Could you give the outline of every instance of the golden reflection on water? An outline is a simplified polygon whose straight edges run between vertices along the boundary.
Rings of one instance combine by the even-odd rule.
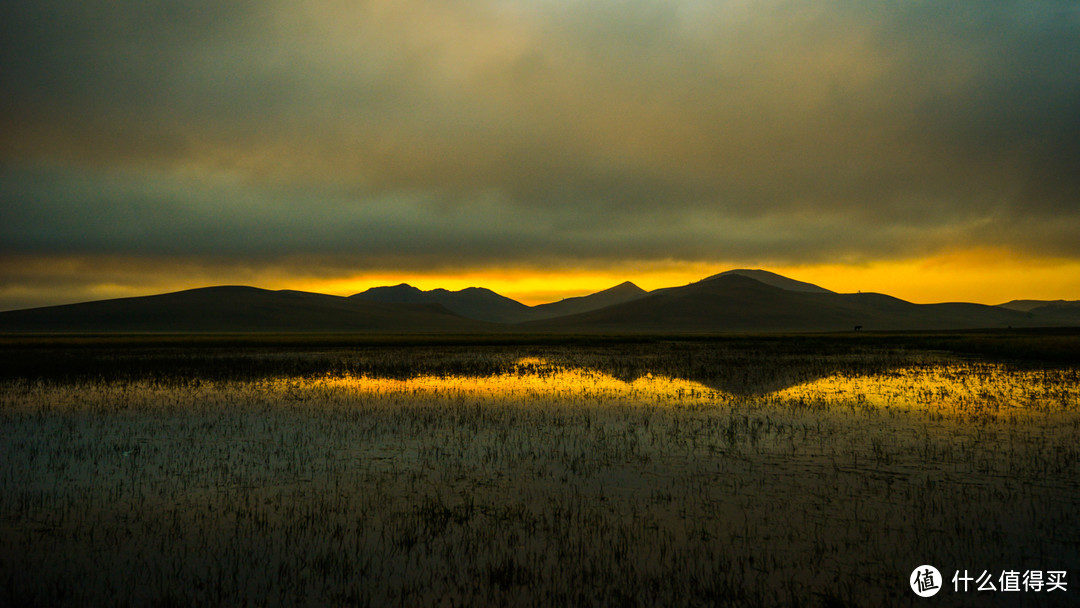
[[[405,379],[365,376],[349,376],[328,380],[332,384],[365,394],[402,394],[420,397],[479,398],[486,399],[515,400],[552,399],[573,402],[594,402],[624,401],[677,403],[686,405],[727,401],[734,397],[728,393],[710,388],[698,382],[649,374],[631,381],[623,381],[603,372],[585,368],[553,366],[541,359],[523,358],[516,362],[512,371],[502,374],[486,376],[424,375]]]
[[[594,369],[558,366],[538,358],[521,358],[508,373],[486,376],[423,375],[405,379],[365,376],[348,376],[326,380],[332,385],[362,394],[399,395],[461,399],[546,400],[574,403],[637,402],[681,406],[754,402],[763,402],[800,407],[926,410],[948,416],[973,417],[1012,417],[1026,413],[1075,410],[1080,403],[1080,383],[1076,382],[1076,370],[1019,370],[993,363],[925,364],[896,368],[871,375],[843,371],[767,393],[737,395],[696,381],[651,374],[628,381]]]
[[[1080,387],[1061,370],[1015,370],[999,364],[980,363],[911,366],[898,368],[872,375],[856,375],[839,373],[770,393],[769,398],[776,401],[811,405],[920,410],[965,417],[1013,417],[1025,414],[1073,409],[1080,403]]]

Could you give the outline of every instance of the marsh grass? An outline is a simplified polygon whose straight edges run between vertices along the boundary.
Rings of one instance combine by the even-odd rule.
[[[210,353],[211,364],[195,353],[163,353],[195,361],[178,373],[159,373],[161,361],[146,361],[108,379],[83,376],[7,378],[0,387],[0,604],[25,605],[565,605],[636,606],[915,605],[905,577],[917,564],[934,563],[948,578],[954,570],[1053,569],[1080,570],[1080,384],[1074,367],[1029,368],[914,351],[773,352],[677,345],[601,347],[382,348],[304,353]],[[1018,596],[942,594],[938,604],[1015,603]],[[276,356],[306,373],[260,374]],[[1041,605],[1068,605],[1072,593],[1035,597]],[[215,363],[237,366],[206,373]]]

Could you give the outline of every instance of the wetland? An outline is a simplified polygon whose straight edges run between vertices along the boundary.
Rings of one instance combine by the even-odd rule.
[[[933,600],[942,605],[1068,605],[1074,593],[951,593],[953,571],[1060,570],[1075,578],[1080,561],[1080,368],[1072,359],[1030,357],[1041,337],[1025,338],[1019,357],[939,346],[986,342],[986,337],[923,337],[796,338],[517,340],[356,341],[347,339],[19,338],[2,342],[0,384],[0,605],[124,605],[555,606],[815,606],[916,605],[907,577],[920,564],[936,564],[949,586]],[[1049,352],[1065,352],[1051,335]]]

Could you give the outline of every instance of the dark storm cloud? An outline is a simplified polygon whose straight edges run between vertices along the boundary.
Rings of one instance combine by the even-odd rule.
[[[4,252],[209,255],[255,261],[300,254],[337,255],[357,264],[479,264],[544,258],[568,260],[765,258],[800,262],[916,255],[948,246],[1000,246],[1049,255],[1080,256],[1080,126],[1080,9],[1073,2],[715,2],[345,1],[313,0],[302,2],[7,2],[0,10],[0,145]]]

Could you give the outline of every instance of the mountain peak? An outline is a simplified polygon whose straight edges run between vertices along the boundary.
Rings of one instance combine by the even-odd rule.
[[[630,281],[626,281],[617,285],[589,295],[568,298],[555,302],[539,305],[532,307],[537,319],[549,318],[592,311],[606,307],[631,301],[645,297],[648,293]]]
[[[618,293],[625,294],[636,294],[645,295],[646,291],[630,281],[625,281],[615,286],[597,293],[607,293],[614,294]]]
[[[428,303],[439,304],[458,315],[472,319],[502,323],[523,321],[530,318],[530,309],[523,304],[500,295],[486,288],[472,287],[456,291],[441,288],[425,291],[403,283],[396,286],[375,287],[349,297],[355,299],[391,303]]]
[[[358,299],[372,301],[401,303],[405,302],[412,303],[417,303],[427,301],[422,297],[423,291],[406,283],[402,283],[392,286],[383,286],[373,287],[351,297]]]
[[[795,280],[769,271],[758,269],[733,269],[705,278],[702,282],[730,276],[743,276],[771,286],[790,291],[813,293],[836,293],[829,290],[813,284]]]

